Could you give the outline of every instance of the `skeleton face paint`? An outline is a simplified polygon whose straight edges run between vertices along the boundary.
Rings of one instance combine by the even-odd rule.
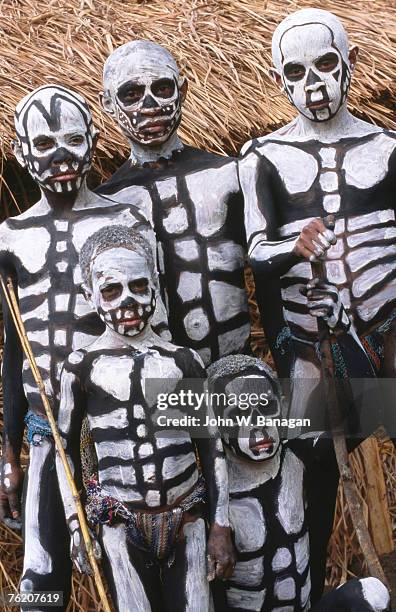
[[[231,448],[236,455],[255,461],[264,461],[274,456],[279,447],[280,439],[277,427],[273,426],[263,426],[256,424],[259,417],[271,418],[280,417],[281,411],[281,404],[273,382],[263,374],[236,377],[226,385],[225,392],[229,401],[229,405],[224,411],[224,418],[231,418],[236,425],[233,432],[228,439],[224,438],[225,444]],[[246,408],[245,398],[250,398],[250,405]],[[232,399],[236,397],[240,400],[236,403]],[[241,420],[238,426],[237,416]]]
[[[350,83],[351,73],[348,55],[348,40],[347,35],[341,23],[335,15],[319,9],[303,9],[287,17],[276,29],[273,37],[272,50],[274,63],[281,77],[286,92],[290,100],[301,114],[310,120],[318,122],[333,118],[346,100]]]
[[[291,101],[301,114],[314,121],[324,121],[333,117],[345,100],[349,88],[350,74],[348,67],[334,43],[331,31],[323,24],[308,24],[293,28],[285,33],[281,40],[282,65],[283,71],[282,77],[285,88]]]
[[[16,108],[15,123],[20,146],[18,159],[27,167],[34,180],[44,189],[61,193],[74,192],[80,188],[83,178],[91,166],[94,148],[93,143],[95,132],[89,110],[82,98],[73,92],[60,87],[49,86],[37,90],[22,100]]]
[[[95,308],[106,325],[121,335],[134,336],[142,332],[148,324],[154,312],[155,306],[155,289],[150,269],[146,258],[141,254],[126,248],[111,248],[97,255],[92,265],[91,273],[93,294],[92,298]]]
[[[149,41],[136,41],[122,46],[109,57],[105,65],[104,74],[104,105],[107,110],[111,107],[111,111],[115,116],[123,133],[132,140],[140,144],[150,146],[158,146],[167,141],[177,128],[181,119],[181,106],[182,102],[180,88],[184,81],[179,75],[177,66],[171,54],[160,46]]]

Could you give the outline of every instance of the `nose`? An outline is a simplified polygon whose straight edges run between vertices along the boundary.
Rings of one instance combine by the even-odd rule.
[[[320,79],[319,75],[315,74],[313,70],[311,68],[308,73],[307,78],[305,85],[305,91],[309,92],[313,92],[318,90],[321,87],[325,86],[325,83]]]
[[[144,98],[140,112],[145,115],[150,116],[155,115],[159,112],[158,111],[160,108],[158,104],[154,98],[149,94],[147,94]]]
[[[59,148],[54,154],[52,158],[52,165],[59,166],[64,163],[69,163],[72,161],[73,157],[72,153],[65,148]]]
[[[131,294],[129,291],[125,294],[124,292],[124,298],[120,304],[119,303],[119,308],[124,309],[132,308],[132,307],[136,306],[137,303],[135,299]]]

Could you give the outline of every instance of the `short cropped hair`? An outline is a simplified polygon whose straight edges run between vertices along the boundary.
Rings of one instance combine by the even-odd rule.
[[[249,375],[260,375],[270,380],[276,394],[280,397],[281,391],[278,380],[275,373],[270,366],[260,359],[248,355],[239,354],[235,355],[229,355],[222,358],[210,365],[207,369],[209,388],[219,391],[223,391],[230,379],[241,377],[245,377]]]
[[[97,256],[107,250],[114,248],[125,248],[140,254],[145,258],[149,266],[150,271],[155,279],[156,274],[152,249],[149,242],[140,234],[134,229],[120,225],[110,225],[99,229],[89,237],[83,245],[80,253],[79,260],[83,282],[86,286],[92,288],[91,273],[91,269],[93,261]]]

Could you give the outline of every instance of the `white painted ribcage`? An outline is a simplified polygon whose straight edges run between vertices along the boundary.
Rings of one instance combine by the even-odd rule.
[[[89,379],[108,399],[96,404],[94,413],[88,410],[88,418],[95,445],[99,468],[99,479],[105,491],[120,500],[132,502],[141,501],[150,506],[170,504],[190,489],[198,479],[195,456],[189,432],[164,430],[157,426],[157,419],[162,413],[156,409],[155,404],[159,390],[154,381],[161,379],[161,391],[172,392],[184,375],[172,357],[164,355],[152,348],[138,365],[130,355],[118,355],[100,354],[93,359]],[[168,418],[181,418],[184,412],[175,408],[165,411]],[[134,403],[133,396],[137,391],[136,384],[144,397],[144,405]],[[139,382],[133,384],[136,366],[139,368]]]
[[[243,286],[244,254],[239,228],[231,224],[227,217],[241,213],[241,199],[233,201],[239,190],[235,162],[230,161],[213,168],[204,167],[186,175],[182,181],[176,181],[175,177],[168,177],[155,183],[159,196],[164,205],[160,219],[156,223],[156,230],[161,232],[161,243],[159,248],[161,279],[171,304],[170,319],[175,342],[196,348],[206,365],[219,356],[243,350],[249,335],[247,298]],[[178,328],[181,315],[183,332]]]
[[[56,294],[50,290],[42,294],[36,294],[37,301],[41,303],[30,311],[22,310],[22,318],[27,328],[27,336],[33,348],[37,363],[43,377],[47,393],[52,396],[58,392],[58,386],[62,365],[65,358],[70,351],[86,346],[92,342],[97,336],[74,329],[84,317],[93,313],[92,309],[81,294],[79,285],[73,285],[72,289],[67,293]],[[25,359],[23,367],[23,380],[25,392],[28,398],[33,394],[37,394],[37,388],[33,380],[28,362]],[[60,317],[64,317],[64,326],[58,323]],[[102,326],[98,321],[98,334]]]
[[[144,501],[148,506],[156,506],[173,503],[181,496],[188,492],[197,481],[198,477],[195,454],[192,449],[179,454],[179,445],[174,443],[171,434],[167,432],[168,445],[162,444],[160,453],[154,439],[132,440],[128,438],[111,441],[102,441],[95,444],[99,465],[99,479],[104,491],[121,501],[128,502]],[[172,480],[181,477],[183,482],[172,486]],[[161,493],[166,490],[166,500],[161,501]],[[103,464],[109,467],[100,467]]]
[[[367,324],[383,311],[385,316],[396,300],[396,237],[395,214],[393,210],[386,210],[337,220],[336,226],[337,244],[331,247],[327,253],[325,266],[327,279],[338,287],[344,306],[360,329],[364,329]],[[295,328],[315,333],[317,329],[316,321],[308,312],[305,306],[306,300],[300,293],[300,289],[312,276],[311,263],[301,262],[293,267],[282,278],[282,295],[285,305],[285,317]],[[283,236],[287,235],[287,230],[299,231],[306,221],[283,227],[281,231]]]
[[[103,207],[103,202],[99,201],[102,205],[92,211],[88,210],[75,211],[74,221],[56,219],[40,211],[40,217],[35,216],[35,206],[19,218],[10,220],[0,248],[13,253],[17,262],[17,271],[24,280],[18,283],[18,294],[22,318],[48,394],[57,397],[59,389],[59,379],[63,361],[71,351],[89,345],[103,330],[103,325],[82,294],[80,285],[82,280],[78,260],[78,253],[88,236],[101,227],[116,224],[135,226],[139,223],[129,207],[111,206]],[[23,368],[24,389],[30,404],[35,407],[40,401],[28,363],[25,361]],[[142,232],[153,241],[153,232],[148,230],[148,224],[141,223]],[[40,220],[40,227],[34,227]]]
[[[275,611],[301,609],[308,603],[310,593],[309,556],[309,536],[305,523],[304,489],[303,485],[304,465],[291,450],[287,449],[280,459],[280,469],[274,476],[274,486],[271,479],[267,481],[268,490],[262,486],[251,491],[247,489],[244,494],[239,489],[237,498],[230,497],[230,521],[235,533],[235,544],[237,552],[237,563],[227,591],[227,600],[230,608],[246,609],[258,611],[265,610]],[[265,563],[270,563],[271,571],[265,570]],[[304,581],[301,587],[301,576]],[[274,531],[278,537],[273,536]]]

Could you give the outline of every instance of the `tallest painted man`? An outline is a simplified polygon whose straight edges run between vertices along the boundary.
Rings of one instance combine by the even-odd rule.
[[[280,361],[285,376],[292,368],[301,379],[319,377],[319,363],[316,355],[317,317],[324,316],[331,327],[349,325],[345,312],[352,322],[351,333],[359,336],[362,347],[371,358],[373,369],[387,376],[395,376],[395,348],[392,331],[396,314],[396,237],[394,196],[396,184],[396,135],[354,117],[347,109],[347,97],[357,54],[356,46],[349,49],[347,35],[339,19],[325,10],[305,9],[288,16],[277,28],[273,37],[274,76],[298,111],[297,118],[276,132],[249,142],[243,149],[240,164],[240,179],[245,198],[245,219],[250,260],[254,269],[265,325],[269,328],[275,355]],[[267,279],[279,279],[284,318],[290,332],[274,330],[265,311],[264,299],[265,283]],[[306,283],[313,277],[311,262],[319,257],[325,259],[326,287],[318,289]],[[321,292],[327,295],[338,293],[334,312],[329,304],[321,303],[315,316],[312,302]],[[294,342],[294,363],[282,364],[282,344],[289,335]],[[324,226],[322,218],[330,214],[336,217],[334,232]],[[362,355],[356,355],[355,360],[360,361]]]
[[[245,199],[245,220],[249,256],[256,280],[256,290],[264,326],[280,373],[294,380],[291,409],[294,415],[308,411],[312,415],[325,404],[319,393],[320,363],[318,356],[318,317],[325,320],[335,340],[333,345],[336,374],[344,378],[379,375],[389,377],[395,376],[396,258],[395,192],[396,188],[396,135],[354,117],[347,109],[347,97],[357,54],[357,47],[349,48],[347,35],[339,19],[329,12],[316,9],[305,9],[289,15],[275,30],[272,47],[274,66],[273,75],[299,113],[294,120],[274,133],[247,143],[243,149],[240,162],[240,180]],[[311,509],[321,515],[330,533],[336,482],[328,481],[317,494]],[[312,261],[322,260],[326,279],[313,279]],[[325,226],[322,219],[330,214],[335,216],[334,231]],[[270,285],[272,300],[269,311],[267,289]],[[315,564],[323,568],[322,561]]]
[[[243,209],[237,174],[237,164],[235,159],[223,157],[184,145],[176,133],[181,119],[182,104],[186,96],[187,82],[180,74],[174,58],[167,50],[152,42],[139,40],[125,44],[112,53],[105,64],[103,104],[105,111],[112,115],[131,144],[131,156],[108,182],[99,188],[99,192],[123,201],[131,201],[130,189],[135,185],[144,185],[150,189],[153,202],[151,211],[145,211],[152,221],[158,242],[158,254],[161,284],[167,306],[170,329],[175,343],[197,350],[206,365],[227,354],[242,352],[247,348],[250,329],[244,282],[244,250]]]

